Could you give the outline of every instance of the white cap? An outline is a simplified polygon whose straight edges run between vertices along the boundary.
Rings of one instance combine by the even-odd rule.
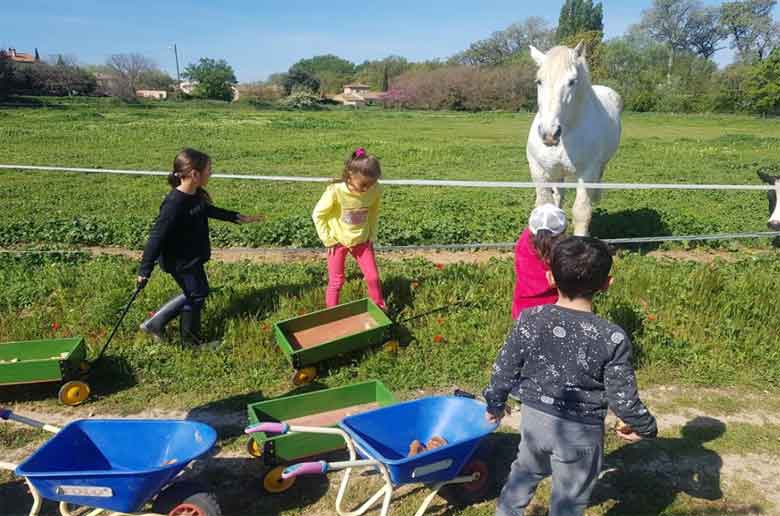
[[[567,223],[565,212],[553,204],[544,204],[534,209],[531,214],[528,223],[531,234],[536,235],[539,230],[548,230],[555,236],[559,235],[565,231]]]

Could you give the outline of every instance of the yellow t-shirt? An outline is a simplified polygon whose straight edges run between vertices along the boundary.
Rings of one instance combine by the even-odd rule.
[[[381,188],[378,183],[374,185],[364,193],[352,193],[344,182],[330,184],[314,208],[312,215],[319,237],[325,246],[329,247],[338,244],[348,247],[352,247],[376,239],[378,224],[378,214],[381,195]]]

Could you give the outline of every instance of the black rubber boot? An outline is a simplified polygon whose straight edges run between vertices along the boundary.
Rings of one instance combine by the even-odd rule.
[[[139,326],[140,329],[152,336],[157,340],[163,340],[163,333],[165,326],[181,312],[183,307],[187,304],[187,298],[183,293],[171,299],[158,309],[154,315]]]
[[[181,341],[184,346],[197,346],[201,344],[199,337],[201,314],[200,310],[182,310],[180,316],[180,331]]]

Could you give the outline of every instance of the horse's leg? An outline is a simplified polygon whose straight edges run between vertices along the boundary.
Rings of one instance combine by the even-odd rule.
[[[556,199],[552,188],[542,185],[548,181],[543,167],[534,160],[529,157],[528,161],[532,180],[539,186],[536,186],[536,199],[535,206],[538,207],[544,204],[555,203]]]
[[[572,214],[573,214],[574,235],[579,236],[585,236],[589,234],[589,227],[592,217],[592,205],[599,198],[600,190],[583,188],[580,183],[589,182],[597,182],[601,176],[604,166],[600,165],[586,172],[578,177],[578,186],[576,190],[576,197],[573,206]]]

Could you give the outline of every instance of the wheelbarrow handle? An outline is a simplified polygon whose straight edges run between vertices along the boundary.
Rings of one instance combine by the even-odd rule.
[[[329,469],[328,463],[324,461],[317,461],[315,462],[306,462],[292,465],[284,469],[281,475],[282,479],[288,479],[303,475],[319,475],[327,473]]]
[[[53,433],[59,432],[61,428],[29,418],[15,414],[10,409],[4,408],[0,408],[0,419],[13,421]]]
[[[290,428],[288,424],[283,422],[264,422],[246,428],[245,431],[246,434],[250,434],[258,432],[277,434],[287,434]]]

